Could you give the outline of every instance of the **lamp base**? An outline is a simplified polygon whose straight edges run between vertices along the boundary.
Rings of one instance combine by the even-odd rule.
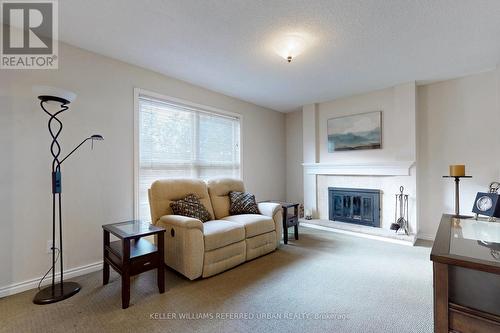
[[[49,304],[61,301],[70,297],[74,295],[79,292],[81,288],[79,284],[74,282],[62,282],[62,286],[60,282],[53,286],[51,285],[40,290],[35,296],[32,303],[41,305],[45,304]]]

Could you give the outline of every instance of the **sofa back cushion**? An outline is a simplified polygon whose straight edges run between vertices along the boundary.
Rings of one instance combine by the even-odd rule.
[[[204,181],[196,179],[166,179],[153,182],[149,191],[149,200],[151,212],[152,222],[154,225],[163,215],[172,215],[173,213],[169,203],[182,199],[183,199],[190,194],[194,194],[198,197],[200,201],[213,218],[214,214],[206,183]]]
[[[233,191],[236,192],[245,192],[243,181],[238,179],[222,178],[220,179],[213,179],[208,181],[208,189],[213,208],[213,210],[216,219],[220,219],[230,215],[229,211],[230,205],[229,192]]]

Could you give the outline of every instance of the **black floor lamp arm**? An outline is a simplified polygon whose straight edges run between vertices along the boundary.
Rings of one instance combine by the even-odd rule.
[[[40,105],[43,110],[50,118],[48,122],[48,129],[51,136],[52,140],[50,147],[51,153],[53,157],[52,168],[52,172],[56,171],[59,167],[60,162],[58,158],[61,152],[61,148],[57,140],[58,137],[62,130],[63,126],[62,122],[57,118],[58,115],[68,109],[68,107],[66,104],[62,104],[60,110],[53,114],[50,113],[45,107],[46,100],[41,100]],[[52,125],[54,120],[58,123],[59,127],[55,133]]]
[[[66,156],[58,163],[57,169],[59,169],[61,164],[77,150],[88,140],[92,139],[93,138],[89,137],[85,139],[78,145]]]

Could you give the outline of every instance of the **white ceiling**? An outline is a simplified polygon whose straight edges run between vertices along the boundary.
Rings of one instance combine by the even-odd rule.
[[[500,62],[500,0],[494,0],[266,0],[104,0],[63,0],[59,2],[60,20],[60,39],[70,44],[159,72],[216,91],[280,111],[294,110],[305,104],[329,100],[339,97],[382,88],[409,81],[440,80],[490,69]],[[289,64],[273,52],[273,39],[289,32],[308,33],[314,44],[304,53]]]

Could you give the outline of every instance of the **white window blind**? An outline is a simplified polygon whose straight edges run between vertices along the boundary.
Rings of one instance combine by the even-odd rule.
[[[204,179],[222,176],[240,178],[240,121],[238,117],[215,113],[180,104],[172,103],[140,95],[138,100],[139,114],[139,135],[138,212],[139,218],[147,221],[151,220],[147,190],[156,179],[172,178],[199,178]]]

